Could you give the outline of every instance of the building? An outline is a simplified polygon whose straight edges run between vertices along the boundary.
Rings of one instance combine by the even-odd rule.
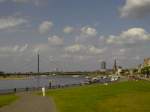
[[[117,75],[121,75],[122,71],[123,71],[122,68],[123,67],[118,67],[117,70]]]
[[[107,62],[103,61],[101,63],[101,70],[106,70],[106,63]]]
[[[117,70],[117,63],[115,58],[113,68],[114,72],[118,71]]]
[[[150,58],[146,58],[145,60],[144,58],[144,65],[143,63],[144,67],[146,66],[150,66]]]
[[[143,67],[143,65],[141,63],[139,66],[138,64],[137,70],[138,68],[138,73],[141,73],[141,71]]]

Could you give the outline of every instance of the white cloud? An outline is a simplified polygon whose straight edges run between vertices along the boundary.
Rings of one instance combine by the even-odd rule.
[[[47,44],[35,44],[37,45],[33,45],[33,47],[32,51],[33,55],[37,55],[38,51],[39,52],[45,51],[50,48],[49,47]]]
[[[0,18],[0,30],[5,29],[6,29],[19,26],[20,25],[24,24],[28,22],[26,19],[20,18],[10,16],[5,18]]]
[[[75,44],[70,46],[69,46],[65,48],[65,51],[72,53],[77,53],[90,55],[94,55],[103,53],[106,49],[104,47],[103,49],[97,48],[94,46],[90,45],[88,46],[80,44]]]
[[[118,51],[121,53],[125,53],[126,51],[127,50],[123,48]]]
[[[74,30],[74,28],[69,26],[66,26],[63,30],[64,33],[69,34],[73,32]]]
[[[23,4],[24,3],[31,3],[37,6],[39,6],[40,2],[41,4],[40,0],[0,0],[0,3],[7,2],[11,2]],[[44,0],[42,0],[42,1],[43,1]]]
[[[82,27],[81,30],[81,34],[87,36],[96,36],[97,34],[97,30],[96,29],[91,27],[85,26],[86,27]]]
[[[13,2],[24,3],[31,1],[29,0],[12,0]]]
[[[132,49],[127,48],[129,49],[123,48],[117,47],[119,48],[114,49],[112,54],[115,55],[120,58],[124,58],[127,53],[130,53],[128,52]]]
[[[17,45],[15,45],[12,49],[13,52],[17,52],[19,50],[19,46]],[[9,50],[12,48],[8,49]]]
[[[71,58],[72,56],[72,55],[65,53],[60,56],[62,58]]]
[[[132,29],[128,29],[128,30],[123,32],[119,35],[118,36],[112,35],[110,35],[107,39],[107,43],[114,44],[112,43],[117,44],[136,44],[140,42],[144,42],[148,40],[150,40],[150,34],[147,32],[142,28],[130,28]]]
[[[122,7],[120,11],[121,11],[121,17],[142,17],[146,15],[150,14],[150,0],[126,0],[126,2],[124,6]]]
[[[49,45],[57,45],[55,46],[59,45],[57,46],[62,45],[64,44],[64,40],[61,38],[55,35],[53,36],[48,38]]]
[[[23,45],[25,46],[14,45],[16,46],[1,46],[0,48],[0,52],[3,53],[16,53],[20,52],[20,53],[25,51],[28,47],[28,44]]]
[[[104,49],[97,48],[94,46],[90,46],[89,49],[88,49],[91,54],[100,54],[102,53],[107,49],[103,48]]]
[[[21,47],[19,51],[22,52],[23,52],[28,48],[28,44],[25,44],[25,45]]]
[[[64,49],[68,52],[74,53],[78,52],[82,50],[85,50],[85,46],[84,46],[80,44],[76,44],[69,46]]]
[[[44,21],[40,24],[39,28],[39,32],[43,34],[44,33],[45,33],[49,32],[54,25],[53,22],[49,21]]]

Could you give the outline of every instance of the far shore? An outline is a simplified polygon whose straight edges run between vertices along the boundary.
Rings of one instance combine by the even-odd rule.
[[[11,77],[13,76],[9,77],[0,77],[0,80],[23,80],[30,79],[30,77],[24,77],[26,76],[22,77],[16,77],[18,76],[14,77],[16,76]]]

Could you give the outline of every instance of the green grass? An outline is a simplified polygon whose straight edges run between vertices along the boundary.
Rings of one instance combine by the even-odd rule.
[[[130,82],[117,83],[108,85],[108,86],[98,84],[94,85],[85,86],[81,87],[77,87],[64,89],[52,90],[47,93],[47,95],[52,96],[55,102],[59,112],[134,112],[132,111],[139,112],[150,112],[150,107],[149,109],[150,103],[150,82],[144,81],[137,81],[139,82],[134,81],[130,81]]]
[[[17,96],[13,94],[8,94],[10,95],[0,95],[0,108],[3,106],[7,105],[18,99],[18,97]]]

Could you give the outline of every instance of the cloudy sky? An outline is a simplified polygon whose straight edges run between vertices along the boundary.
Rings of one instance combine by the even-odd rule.
[[[40,52],[40,71],[50,71],[55,70],[55,67],[65,71],[90,70],[96,70],[100,68],[100,61],[106,61],[108,68],[111,68],[113,63],[113,59],[117,59],[117,63],[121,66],[126,67],[134,67],[143,62],[144,57],[150,57],[150,14],[150,0],[0,0],[0,70],[7,72],[22,72],[37,71],[37,53]]]

